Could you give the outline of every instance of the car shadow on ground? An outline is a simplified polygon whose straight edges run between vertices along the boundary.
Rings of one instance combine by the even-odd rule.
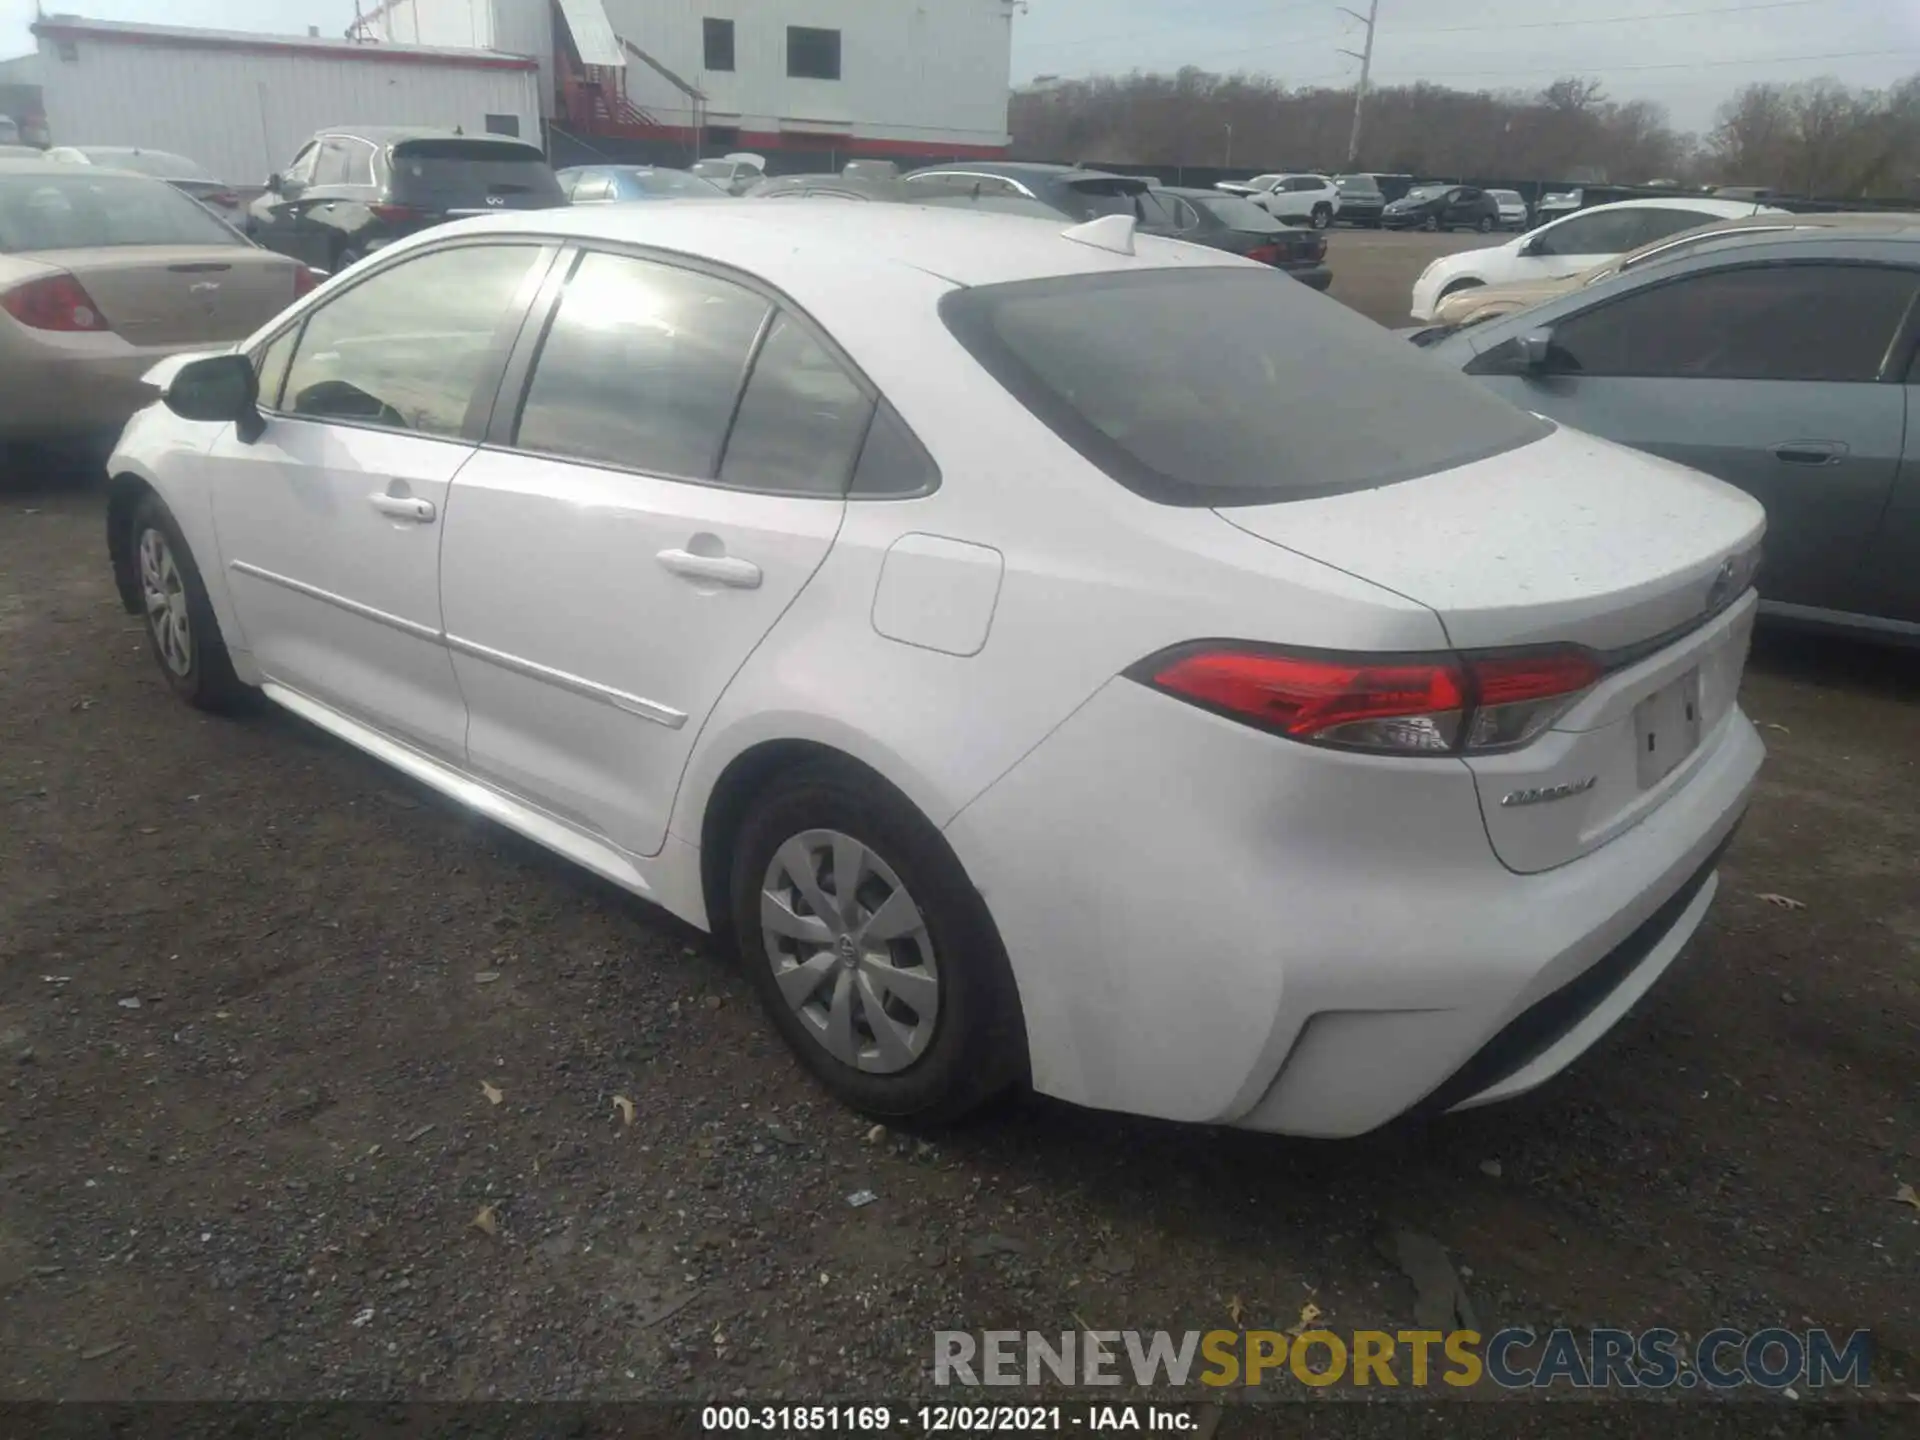
[[[1749,666],[1769,676],[1899,701],[1920,702],[1920,644],[1899,645],[1764,624],[1756,630]]]

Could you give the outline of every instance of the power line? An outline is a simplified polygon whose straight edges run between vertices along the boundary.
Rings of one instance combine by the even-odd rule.
[[[1881,47],[1876,49],[1767,57],[1748,57],[1720,60],[1695,60],[1632,65],[1606,66],[1570,64],[1552,68],[1530,67],[1520,70],[1431,71],[1407,74],[1395,83],[1410,83],[1421,80],[1441,78],[1474,78],[1508,76],[1533,76],[1569,74],[1596,75],[1664,70],[1710,68],[1913,54],[1920,54],[1920,50],[1912,47],[1892,49]]]
[[[1405,29],[1395,27],[1392,36],[1493,32],[1651,22],[1720,15],[1730,15],[1790,8],[1799,8],[1831,2],[1831,0],[1763,0],[1759,3],[1690,10],[1500,24],[1483,24]]]
[[[1270,4],[1263,4],[1244,10],[1209,17],[1203,23],[1191,19],[1181,24],[1115,35],[1108,34],[1077,37],[1065,40],[1040,42],[1023,47],[1027,51],[1043,51],[1084,48],[1088,46],[1114,43],[1178,33],[1191,33],[1199,22],[1213,26],[1216,22],[1243,20],[1258,16],[1262,18],[1291,10],[1326,8],[1325,0],[1295,0],[1295,2],[1276,7]]]

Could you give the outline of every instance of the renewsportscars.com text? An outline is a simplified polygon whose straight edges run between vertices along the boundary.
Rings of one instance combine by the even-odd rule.
[[[934,1332],[934,1382],[942,1386],[1134,1385],[1219,1387],[1272,1385],[1470,1388],[1488,1382],[1506,1389],[1692,1389],[1865,1387],[1871,1380],[1872,1339],[1868,1331],[1714,1329],[1693,1340],[1664,1327],[1639,1332],[1602,1328],[1586,1332],[1508,1328],[1486,1335],[1473,1331],[1229,1331]]]

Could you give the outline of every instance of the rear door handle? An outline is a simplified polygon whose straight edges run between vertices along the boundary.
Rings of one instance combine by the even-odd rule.
[[[376,510],[395,519],[406,520],[424,524],[433,522],[436,516],[436,510],[432,502],[415,497],[376,492],[368,498]]]
[[[1842,442],[1828,441],[1797,440],[1780,443],[1774,447],[1774,453],[1779,460],[1788,463],[1807,465],[1824,465],[1840,458],[1848,453],[1848,446]]]
[[[754,589],[760,586],[762,579],[761,568],[749,561],[731,557],[714,557],[697,555],[683,549],[668,549],[658,553],[657,559],[669,571],[687,578],[703,580],[739,589]]]

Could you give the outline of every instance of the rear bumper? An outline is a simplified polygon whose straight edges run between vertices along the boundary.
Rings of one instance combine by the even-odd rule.
[[[156,398],[153,389],[142,382],[143,375],[160,361],[174,354],[214,349],[210,342],[172,346],[134,347],[111,335],[53,335],[44,340],[21,337],[17,326],[13,334],[0,336],[0,436],[11,439],[49,439],[118,432],[130,416]]]
[[[1294,279],[1317,291],[1324,291],[1329,288],[1333,277],[1330,269],[1323,263],[1316,262],[1302,265],[1282,265],[1280,268]]]
[[[1316,751],[1254,731],[1125,681],[1114,681],[953,822],[947,834],[994,914],[1020,986],[1036,1089],[1076,1103],[1184,1120],[1316,1136],[1357,1136],[1438,1097],[1447,1109],[1521,1093],[1562,1069],[1604,1033],[1671,963],[1711,903],[1713,862],[1745,808],[1763,751],[1752,725],[1736,712],[1687,786],[1630,830],[1581,859],[1542,874],[1516,875],[1492,854],[1466,765]]]

